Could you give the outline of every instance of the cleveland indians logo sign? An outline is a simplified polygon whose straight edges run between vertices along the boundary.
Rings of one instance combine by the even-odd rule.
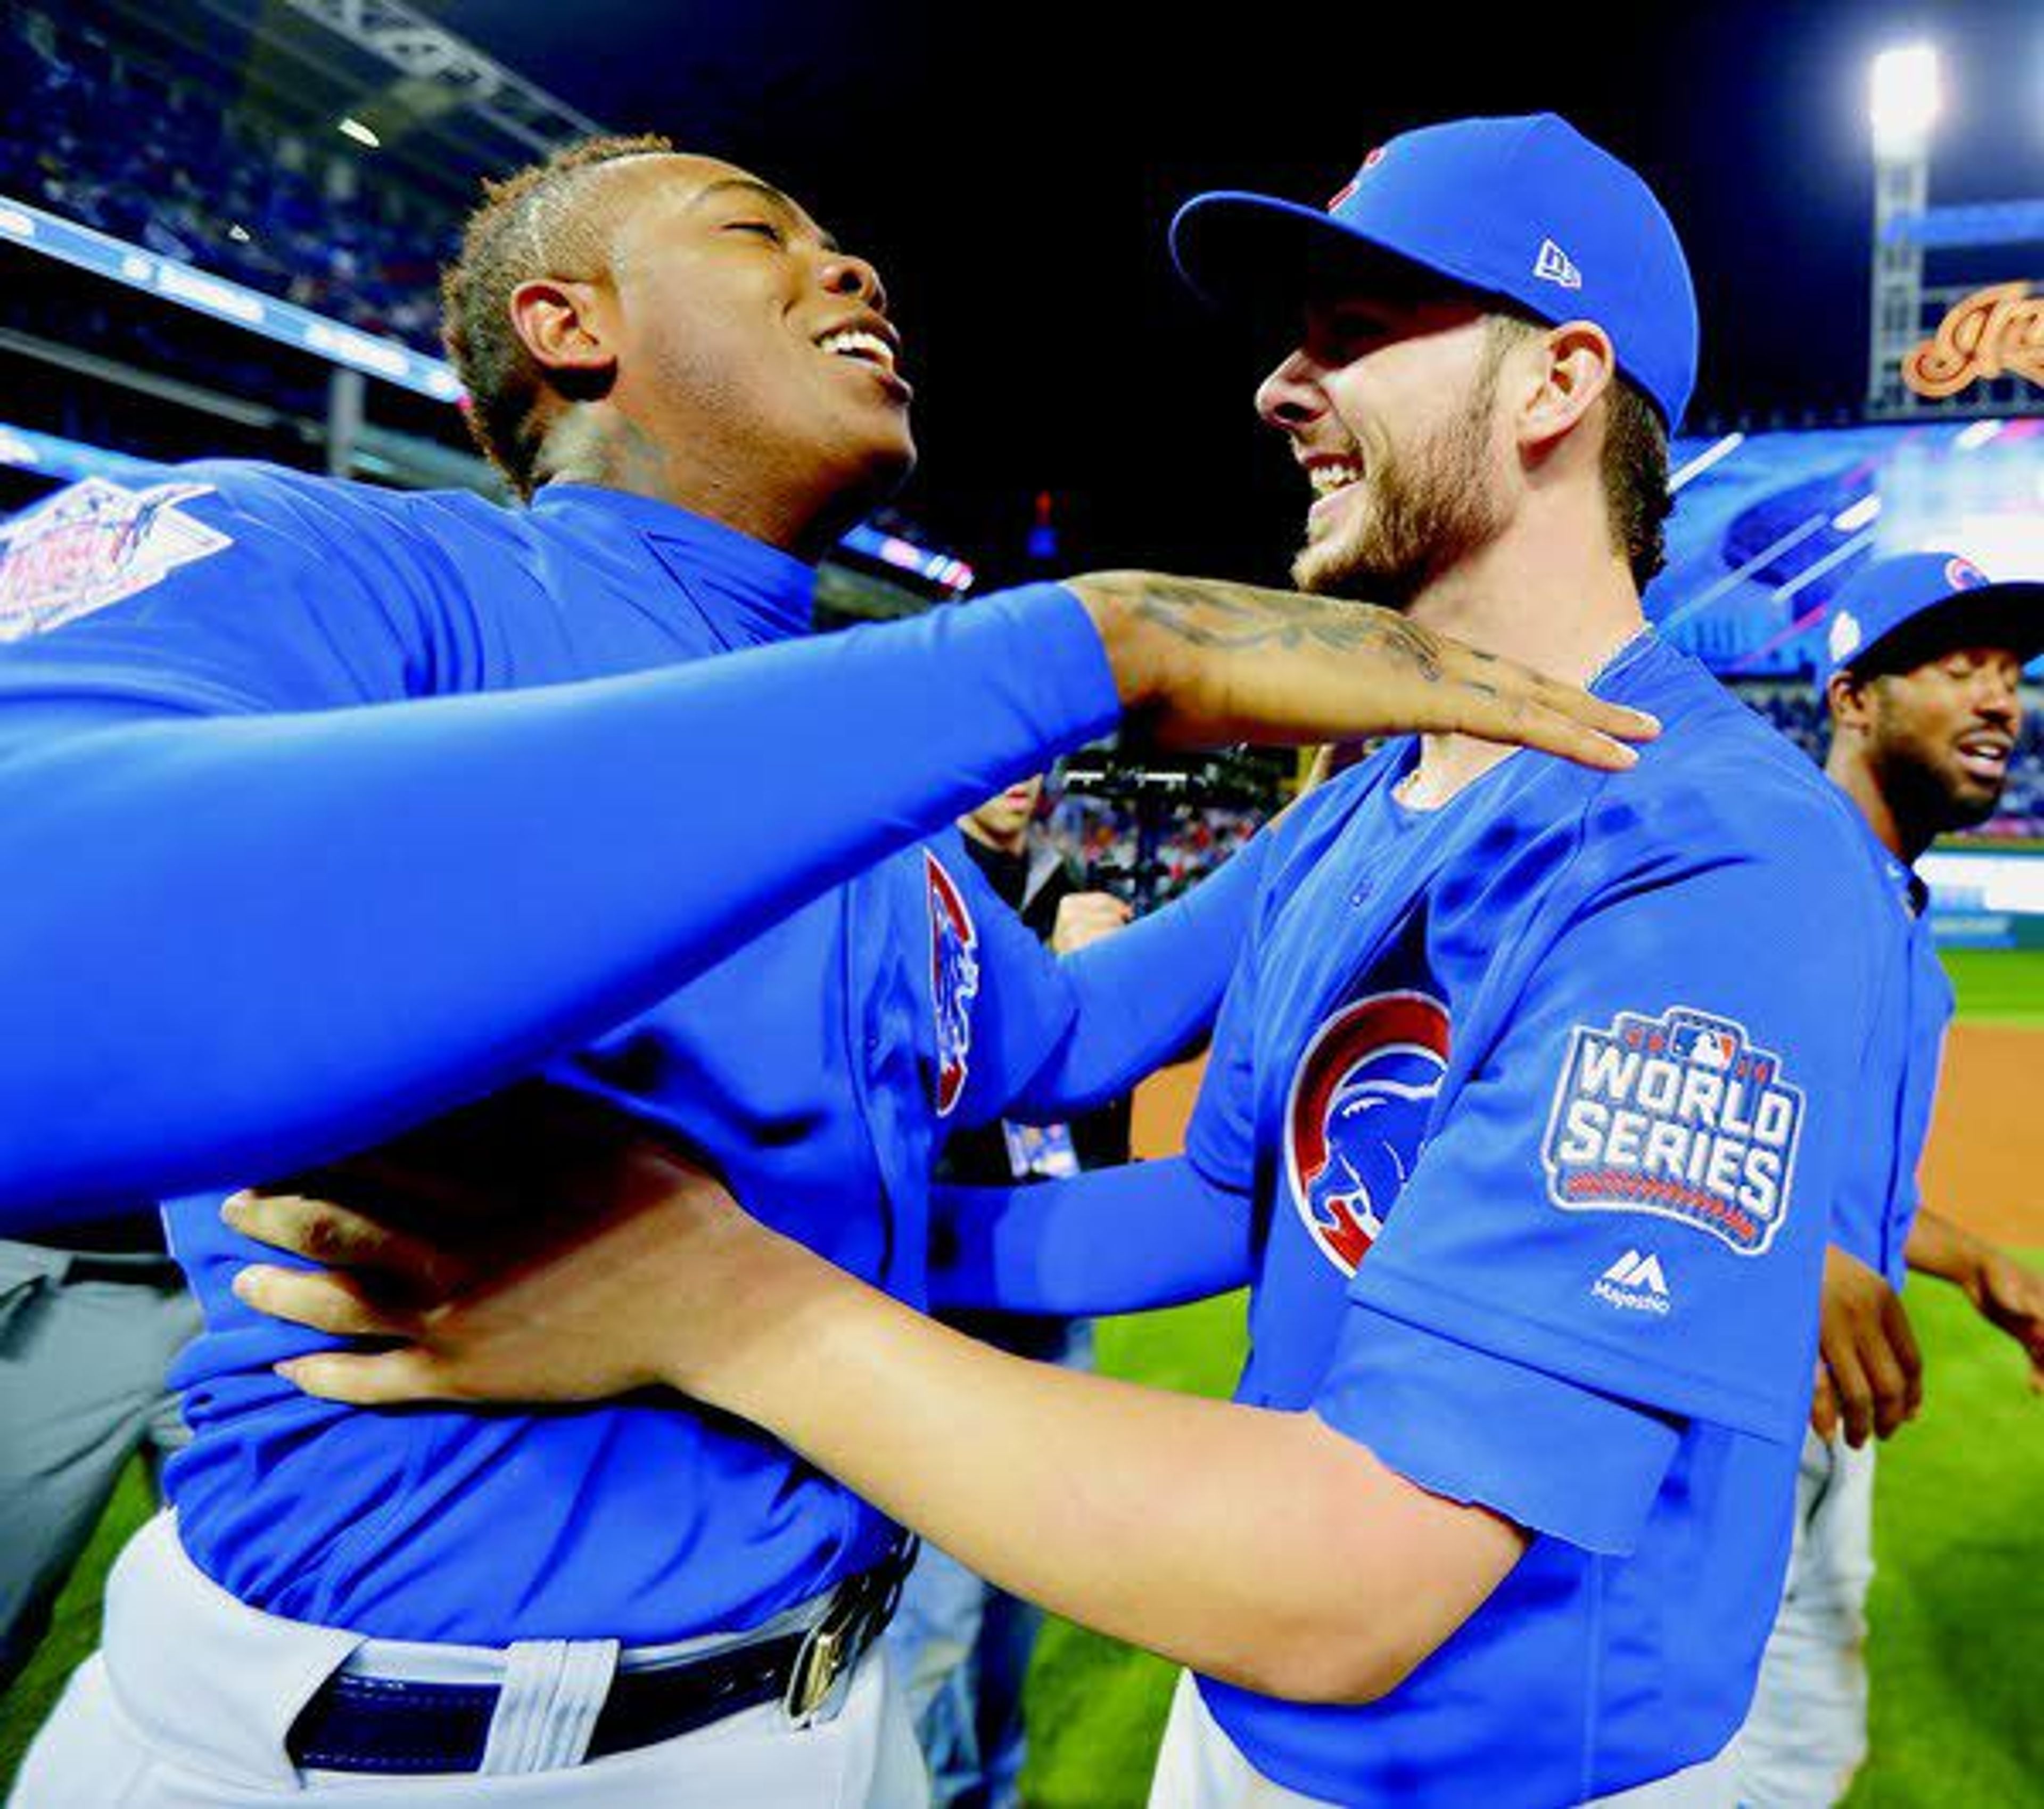
[[[932,987],[938,1060],[936,1108],[939,1118],[950,1114],[967,1081],[971,1037],[970,1004],[980,986],[976,929],[963,897],[955,880],[933,854],[924,851],[931,929]]]
[[[1430,1111],[1446,1072],[1450,1046],[1450,1020],[1444,1006],[1424,993],[1400,991],[1374,995],[1347,1005],[1321,1026],[1301,1058],[1286,1103],[1284,1126],[1286,1179],[1293,1205],[1310,1237],[1332,1264],[1350,1276],[1376,1240],[1420,1152]]]

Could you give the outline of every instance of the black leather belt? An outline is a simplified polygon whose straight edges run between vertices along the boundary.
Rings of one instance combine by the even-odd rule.
[[[916,1547],[909,1539],[878,1567],[839,1584],[814,1626],[667,1665],[616,1671],[597,1719],[586,1757],[591,1760],[676,1738],[741,1711],[779,1700],[793,1721],[805,1720],[824,1704],[836,1683],[866,1651],[890,1619]],[[328,1679],[294,1722],[286,1742],[292,1761],[301,1768],[394,1776],[473,1772],[480,1767],[500,1694],[496,1684],[447,1684],[340,1672]]]

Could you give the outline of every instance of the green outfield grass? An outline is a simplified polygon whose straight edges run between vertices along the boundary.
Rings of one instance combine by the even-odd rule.
[[[1928,1282],[1912,1288],[1910,1302],[1928,1362],[1927,1413],[1884,1453],[1877,1515],[1877,1577],[1871,1607],[1874,1759],[1849,1800],[1858,1809],[2044,1809],[2044,1707],[2034,1682],[2044,1637],[2044,1401],[2027,1393],[2014,1349],[1980,1323],[1955,1291]],[[1034,1743],[1026,1799],[1042,1809],[1112,1809],[1139,1803],[1171,1688],[1171,1672],[1155,1660],[1057,1622],[1043,1637],[1028,1688]],[[0,1707],[0,1792],[67,1674],[96,1642],[102,1579],[116,1550],[150,1508],[149,1492],[137,1466],[130,1469],[60,1606],[49,1639]],[[1224,1395],[1243,1351],[1243,1307],[1239,1297],[1101,1326],[1097,1346],[1104,1370],[1162,1386]],[[2044,1026],[2044,952],[1953,952],[1946,956],[1964,1018]]]
[[[2044,1027],[2044,949],[1996,950],[1946,949],[1942,958],[1958,995],[1959,1014],[1964,1020]]]

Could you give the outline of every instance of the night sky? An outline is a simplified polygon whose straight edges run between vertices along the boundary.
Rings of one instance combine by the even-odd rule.
[[[1863,391],[1871,160],[1865,116],[1867,63],[1881,47],[1929,35],[1943,52],[1947,111],[1932,169],[1934,202],[2044,195],[2044,2],[1966,0],[1915,9],[1880,3],[1634,5],[1627,23],[1588,25],[1590,8],[1246,5],[1239,27],[1193,25],[1193,8],[1059,4],[1030,9],[788,0],[578,0],[573,6],[459,0],[433,10],[451,27],[611,127],[655,130],[769,175],[882,268],[908,341],[924,463],[903,504],[930,532],[999,571],[1014,569],[1036,491],[1055,492],[1065,564],[1152,564],[1268,576],[1281,570],[1307,500],[1299,479],[1249,410],[1261,356],[1202,312],[1170,272],[1162,234],[1177,202],[1204,187],[1254,187],[1319,202],[1342,185],[1369,147],[1408,126],[1462,114],[1555,110],[1643,172],[1682,231],[1700,291],[1704,335],[1702,380],[1690,421],[1854,410]],[[2005,274],[2044,263],[2033,246]]]

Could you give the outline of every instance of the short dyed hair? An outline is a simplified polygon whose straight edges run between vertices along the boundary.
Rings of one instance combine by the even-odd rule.
[[[607,226],[600,212],[574,205],[574,191],[591,169],[627,158],[673,153],[675,146],[665,136],[597,137],[575,142],[501,181],[483,183],[483,200],[465,221],[459,256],[442,275],[443,341],[468,395],[468,427],[478,447],[522,498],[531,496],[546,425],[539,406],[555,385],[517,333],[510,314],[511,294],[521,283],[543,278],[594,275],[608,264]]]

